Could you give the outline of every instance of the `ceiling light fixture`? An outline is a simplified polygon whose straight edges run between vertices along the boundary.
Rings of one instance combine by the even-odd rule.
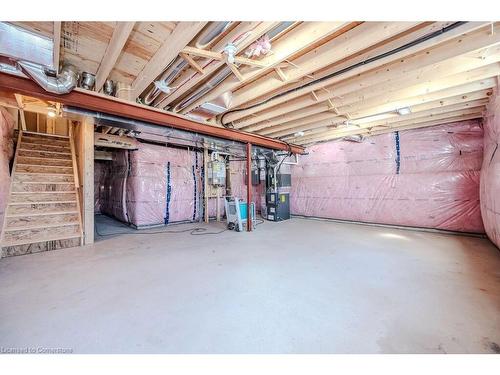
[[[411,109],[408,107],[404,107],[396,109],[396,112],[400,115],[407,115],[411,113]]]
[[[210,112],[215,114],[219,114],[224,112],[228,109],[224,107],[210,102],[205,102],[207,103],[203,103],[200,107]]]
[[[235,60],[235,55],[237,51],[237,49],[235,45],[231,43],[230,43],[226,45],[224,49],[224,53],[227,55],[227,59],[228,63],[233,64],[234,64]]]
[[[154,81],[154,84],[156,88],[157,89],[164,93],[168,95],[172,92],[172,90],[176,88],[177,87],[168,86],[164,80],[159,80],[161,81]]]
[[[304,132],[303,131],[299,131],[295,133],[294,134],[295,137],[300,137],[304,136]]]

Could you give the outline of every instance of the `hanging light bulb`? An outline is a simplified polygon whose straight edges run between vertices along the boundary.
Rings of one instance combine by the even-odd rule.
[[[173,88],[173,87],[168,86],[164,80],[160,80],[162,81],[155,81],[154,84],[156,88],[157,89],[168,95],[170,94]]]
[[[227,55],[227,59],[228,63],[233,64],[234,64],[235,60],[235,56],[237,49],[235,45],[231,43],[228,43],[224,49],[224,53]]]

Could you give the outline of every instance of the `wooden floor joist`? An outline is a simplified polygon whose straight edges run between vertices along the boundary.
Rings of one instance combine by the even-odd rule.
[[[41,22],[36,29],[28,22],[16,22],[16,26],[36,33],[42,30],[59,45],[60,53],[54,52],[54,66],[59,57],[76,66],[79,71],[96,75],[96,91],[109,77],[116,85],[116,98],[78,88],[65,95],[56,95],[46,92],[29,80],[0,73],[0,90],[4,95],[0,102],[20,112],[19,126],[25,130],[30,110],[43,117],[48,106],[67,105],[183,130],[266,148],[303,153],[305,148],[282,141],[305,143],[306,139],[324,132],[341,134],[342,125],[346,122],[364,132],[365,118],[389,119],[400,106],[416,107],[423,104],[428,111],[440,107],[438,100],[449,101],[451,97],[491,88],[491,80],[500,73],[500,22],[429,21],[393,22],[353,21],[331,22],[281,22],[253,21],[231,22],[138,22],[109,23],[75,22],[82,30],[73,31],[75,43],[85,38],[86,44],[77,49],[63,42],[61,36],[69,31],[70,22]],[[135,135],[126,130],[108,125],[98,125],[99,133],[119,137]],[[57,120],[44,121],[46,133],[56,133]],[[27,139],[23,151],[41,148]],[[66,152],[54,143],[46,152]],[[163,80],[168,89],[157,91],[157,82]],[[155,43],[144,43],[142,35],[151,36]],[[423,107],[410,109],[425,117]],[[303,139],[293,137],[295,133],[304,134]],[[233,52],[225,47],[232,44],[235,48]],[[207,42],[206,35],[217,34]],[[135,98],[149,106],[135,103]],[[466,101],[456,100],[456,106]],[[95,36],[102,33],[101,40]]]
[[[191,120],[186,117],[127,101],[82,89],[76,89],[68,94],[62,95],[53,94],[44,90],[34,82],[28,79],[11,75],[4,73],[0,73],[0,88],[9,91],[16,92],[38,98],[57,101],[65,105],[73,106],[114,115],[126,117],[163,126],[171,127],[219,138],[231,140],[243,143],[250,143],[254,145],[277,150],[291,151],[295,153],[303,153],[305,148],[295,145],[290,145],[281,141],[258,135],[209,125]]]

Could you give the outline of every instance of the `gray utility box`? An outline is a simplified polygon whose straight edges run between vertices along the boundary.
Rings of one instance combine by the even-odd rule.
[[[218,185],[220,186],[225,185],[226,177],[226,167],[224,162],[218,161],[210,161],[208,164],[208,168],[207,172],[208,178],[208,184],[213,185]]]
[[[259,185],[260,181],[260,177],[259,169],[255,168],[252,168],[251,171],[251,182],[252,186],[256,186]],[[247,185],[247,179],[248,177],[247,172],[245,169],[245,185]]]
[[[290,219],[290,208],[289,193],[266,193],[267,219],[271,221],[279,221],[286,220]]]

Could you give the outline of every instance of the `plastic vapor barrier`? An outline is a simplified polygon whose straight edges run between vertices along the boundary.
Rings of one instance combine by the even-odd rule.
[[[101,213],[101,205],[103,201],[105,191],[104,187],[104,183],[106,178],[106,174],[109,172],[108,163],[107,161],[96,161],[94,164],[94,201],[95,199],[94,212],[95,214]]]
[[[500,137],[500,102],[499,89],[497,86],[496,93],[488,107],[484,123],[485,134],[484,139],[484,156],[481,173],[481,186],[480,190],[481,206],[481,211],[486,233],[491,240],[500,248],[500,153],[499,149]]]
[[[13,156],[14,145],[13,138],[13,134],[14,122],[12,117],[4,108],[0,107],[0,183],[0,232],[2,227],[9,192],[10,182],[9,162]]]
[[[203,217],[203,191],[204,187],[203,158],[203,153],[185,149],[140,143],[138,150],[130,151],[121,150],[113,152],[113,161],[100,161],[95,163],[95,207],[103,213],[139,227],[185,221],[197,221]],[[244,181],[244,162],[230,161],[233,195],[246,201],[246,187]],[[216,213],[216,205],[215,198],[209,198],[208,203],[208,212],[210,217],[214,217]],[[259,187],[254,187],[254,201],[260,200]],[[221,213],[224,214],[224,203],[221,197],[220,202]],[[224,194],[223,188],[220,195]]]
[[[483,149],[483,131],[479,121],[466,121],[433,127],[390,133],[367,138],[361,143],[346,141],[334,141],[312,146],[306,150],[309,154],[300,158],[299,165],[292,165],[291,214],[328,218],[395,225],[433,228],[476,233],[484,232],[479,205],[479,180]]]

